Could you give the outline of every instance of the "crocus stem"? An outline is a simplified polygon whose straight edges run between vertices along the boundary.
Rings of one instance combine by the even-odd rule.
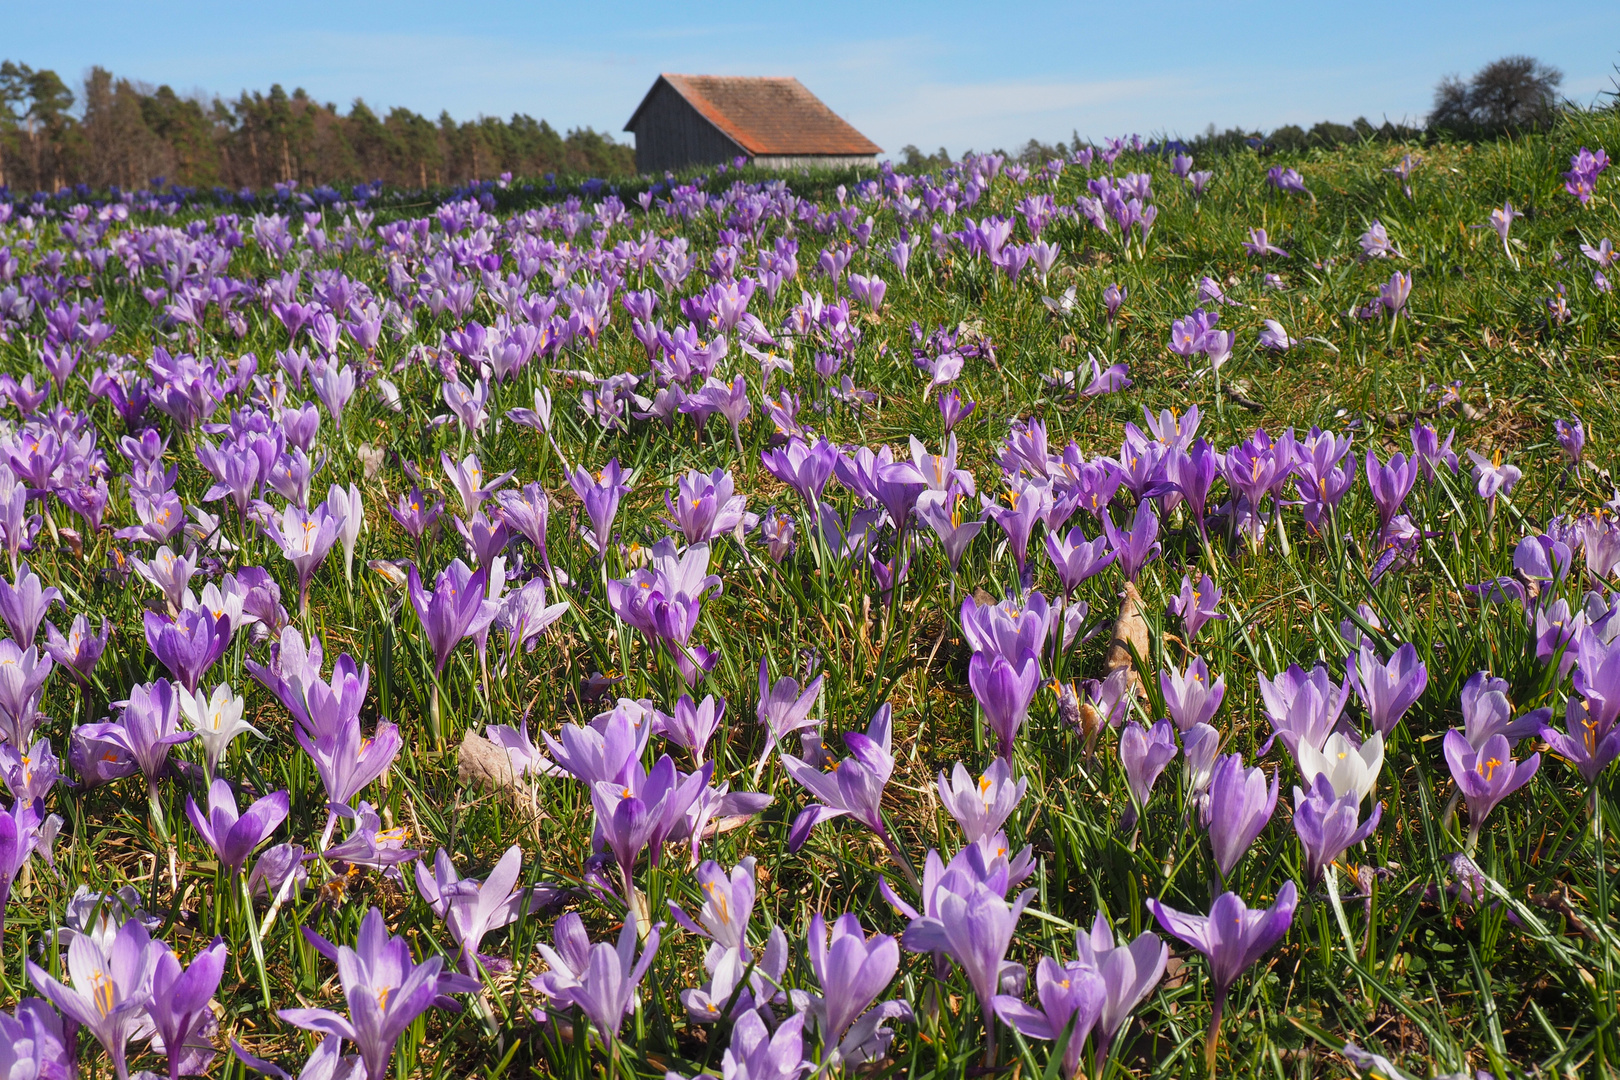
[[[438,749],[443,749],[443,739],[441,725],[440,689],[436,679],[430,691],[430,702],[429,715],[430,731]]]
[[[335,826],[337,815],[333,812],[329,811],[328,819],[321,837],[319,849],[323,854],[329,845]]]
[[[989,1005],[985,1005],[983,1012],[983,1020],[986,1031],[986,1047],[984,1063],[984,1067],[988,1069],[994,1069],[997,1052],[997,1034],[994,1009]]]
[[[1206,1038],[1206,1045],[1205,1052],[1208,1075],[1213,1079],[1216,1075],[1215,1064],[1225,997],[1224,990],[1217,993],[1214,1003],[1210,1025]]]

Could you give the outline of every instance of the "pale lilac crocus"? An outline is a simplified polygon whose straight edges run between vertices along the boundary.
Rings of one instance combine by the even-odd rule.
[[[1170,611],[1182,620],[1189,645],[1205,624],[1212,620],[1225,620],[1227,616],[1216,611],[1223,597],[1223,592],[1209,575],[1205,573],[1195,586],[1188,575],[1183,576],[1180,593],[1170,606]]]
[[[1107,992],[1103,977],[1095,968],[1078,961],[1062,965],[1049,957],[1042,957],[1037,964],[1035,980],[1037,1007],[1028,1006],[1018,997],[998,993],[993,1000],[995,1011],[1001,1020],[1028,1038],[1055,1041],[1066,1033],[1068,1040],[1062,1061],[1062,1075],[1072,1079],[1078,1072],[1085,1043],[1097,1021],[1106,1002]]]
[[[790,831],[789,851],[798,851],[818,824],[849,814],[880,836],[901,865],[905,865],[895,848],[882,817],[881,798],[894,767],[891,751],[892,723],[890,706],[885,702],[875,713],[866,733],[846,732],[843,737],[851,756],[834,762],[825,771],[816,763],[792,756],[783,756],[782,763],[789,775],[819,801],[808,806],[797,816]]]
[[[1168,711],[1178,730],[1183,733],[1200,724],[1208,724],[1224,698],[1225,687],[1224,678],[1219,676],[1212,678],[1206,663],[1202,657],[1194,656],[1185,669],[1179,671],[1168,665],[1160,673],[1160,687]]]
[[[1266,228],[1249,228],[1249,238],[1241,245],[1249,254],[1257,256],[1265,256],[1274,255],[1286,258],[1288,253],[1270,241]]]
[[[1089,933],[1082,928],[1076,930],[1077,959],[1101,973],[1104,983],[1104,1003],[1097,1020],[1095,1060],[1106,1060],[1111,1046],[1128,1022],[1131,1014],[1152,991],[1164,974],[1169,956],[1169,949],[1155,933],[1145,931],[1129,942],[1117,942],[1107,919],[1099,910]]]
[[[604,555],[611,542],[611,530],[621,499],[630,489],[627,476],[615,457],[599,472],[593,476],[584,469],[577,467],[566,470],[566,475],[571,487],[584,505],[590,528],[585,535],[586,542],[600,555]]]
[[[801,1012],[813,1017],[823,1042],[824,1058],[828,1065],[857,1064],[882,1056],[891,1035],[882,1025],[890,1019],[910,1019],[911,1009],[901,1000],[872,1005],[892,981],[899,965],[899,946],[893,937],[881,934],[868,938],[855,913],[847,913],[834,920],[830,933],[821,912],[812,913],[807,933],[809,962],[822,993],[794,992],[793,999]]]
[[[1293,790],[1295,805],[1293,823],[1305,857],[1308,886],[1320,880],[1324,873],[1345,851],[1367,839],[1376,829],[1381,818],[1382,803],[1375,804],[1365,824],[1360,821],[1360,798],[1353,792],[1338,794],[1326,775],[1319,775],[1311,785],[1308,794],[1297,786]]]
[[[1279,775],[1274,771],[1268,790],[1263,770],[1258,767],[1245,769],[1241,753],[1224,756],[1216,765],[1210,782],[1208,831],[1215,860],[1223,879],[1228,877],[1268,822],[1275,808],[1279,793]]]
[[[45,997],[67,1017],[86,1029],[107,1051],[119,1080],[128,1080],[127,1044],[148,1021],[146,1009],[151,997],[157,954],[144,923],[132,917],[120,926],[106,951],[88,934],[76,934],[68,945],[67,968],[71,985],[58,981],[29,959],[24,962],[30,979]]]
[[[236,800],[229,783],[222,779],[215,779],[209,787],[206,814],[188,793],[186,801],[186,814],[199,835],[233,877],[239,873],[254,850],[272,835],[289,814],[289,792],[279,791],[255,800],[244,812],[238,813]]]
[[[1511,755],[1511,746],[1505,735],[1493,735],[1476,751],[1461,731],[1449,730],[1443,742],[1444,754],[1452,776],[1469,809],[1468,852],[1474,851],[1485,817],[1506,797],[1528,782],[1539,769],[1540,755],[1536,752],[1523,762],[1515,762]]]
[[[342,988],[349,1007],[348,1017],[327,1009],[311,1008],[281,1009],[277,1015],[297,1027],[353,1041],[363,1062],[367,1080],[386,1080],[396,1042],[417,1017],[434,1006],[442,994],[475,992],[481,986],[474,978],[442,972],[443,958],[435,955],[417,964],[404,937],[390,935],[381,911],[372,907],[362,921],[355,947],[339,946],[334,949]]]
[[[1173,726],[1169,720],[1161,719],[1149,729],[1136,722],[1126,723],[1121,730],[1119,752],[1132,798],[1138,808],[1145,808],[1158,777],[1177,753]]]
[[[1291,338],[1280,322],[1274,319],[1266,319],[1258,338],[1259,343],[1262,347],[1278,351],[1285,351],[1298,343],[1297,339]]]
[[[146,1012],[156,1031],[152,1048],[162,1047],[167,1056],[169,1080],[178,1080],[181,1075],[202,1075],[215,1055],[210,1037],[218,1025],[211,1008],[213,995],[218,988],[227,959],[227,949],[223,940],[216,938],[212,945],[199,952],[189,965],[184,965],[166,943],[159,941],[151,944],[155,956],[152,980],[152,993]]]
[[[770,683],[767,659],[762,656],[759,671],[759,702],[756,713],[758,720],[766,729],[764,748],[755,769],[756,782],[771,751],[780,740],[795,732],[819,727],[820,721],[810,716],[823,686],[825,675],[819,675],[802,689],[797,680],[789,675]]]
[[[1155,898],[1146,904],[1163,929],[1204,955],[1209,964],[1210,978],[1214,984],[1212,1017],[1206,1043],[1206,1064],[1212,1077],[1224,1006],[1231,987],[1240,975],[1280,941],[1291,927],[1298,897],[1294,881],[1285,881],[1270,908],[1250,909],[1236,893],[1226,892],[1214,900],[1208,916],[1189,915],[1169,908]]]
[[[1418,658],[1415,646],[1410,643],[1403,644],[1386,663],[1380,660],[1370,641],[1362,640],[1356,656],[1347,659],[1347,678],[1358,697],[1374,730],[1387,738],[1407,711],[1421,696],[1427,685],[1428,677],[1427,668]]]
[[[961,762],[957,762],[949,779],[943,771],[937,776],[937,787],[942,805],[960,827],[967,843],[977,843],[995,835],[1024,796],[1028,786],[1028,778],[1013,779],[1010,767],[1004,758],[996,757],[976,781]]]
[[[480,967],[502,969],[504,964],[480,953],[482,940],[487,934],[539,909],[554,893],[548,888],[518,888],[522,871],[522,849],[513,844],[500,858],[484,880],[463,877],[456,871],[445,848],[438,849],[431,872],[421,860],[416,861],[415,876],[417,891],[446,926],[460,950],[457,965],[462,974],[477,977]]]
[[[34,643],[40,625],[52,606],[62,606],[61,592],[57,588],[44,586],[42,579],[33,571],[27,561],[23,560],[18,567],[15,586],[0,576],[0,615],[17,643],[25,647]]]
[[[1467,455],[1474,465],[1473,476],[1476,482],[1476,490],[1480,498],[1485,499],[1494,508],[1495,499],[1500,494],[1508,494],[1522,477],[1522,471],[1511,464],[1502,465],[1500,450],[1496,451],[1490,460],[1472,450],[1467,450]]]

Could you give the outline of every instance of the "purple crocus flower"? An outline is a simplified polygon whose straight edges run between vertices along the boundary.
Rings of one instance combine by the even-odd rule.
[[[202,1075],[215,1055],[210,1035],[218,1026],[210,1006],[213,995],[218,988],[227,958],[225,941],[216,938],[213,944],[197,954],[189,965],[183,965],[171,949],[161,941],[151,944],[154,955],[150,1000],[147,1005],[147,1014],[156,1030],[155,1048],[162,1046],[168,1060],[169,1080],[179,1080],[180,1075]]]
[[[666,493],[665,502],[673,523],[681,532],[688,544],[703,543],[732,532],[743,523],[746,513],[746,500],[743,496],[734,494],[734,482],[729,472],[717,469],[707,475],[692,469],[677,481],[677,498],[672,502]]]
[[[390,767],[402,744],[397,726],[385,721],[378,724],[374,736],[368,739],[362,737],[359,716],[346,718],[339,728],[312,740],[299,726],[293,731],[300,745],[311,758],[326,791],[330,810],[335,814],[338,807],[346,807],[357,794],[379,777]],[[329,819],[325,837],[329,839],[333,821]]]
[[[15,880],[36,850],[53,866],[52,844],[62,819],[54,816],[42,820],[40,813],[43,804],[35,800],[25,800],[22,795],[15,795],[12,809],[8,812],[0,811],[0,932],[4,929],[5,912]]]
[[[92,633],[90,623],[84,614],[76,614],[66,636],[51,623],[46,623],[46,652],[57,665],[82,686],[87,686],[103,654],[110,635],[110,624],[104,616],[99,633]]]
[[[987,725],[997,735],[999,756],[1010,761],[1013,745],[1041,683],[1040,662],[1034,653],[1026,652],[1013,661],[997,653],[975,652],[969,660],[969,685],[984,714]]]
[[[1381,532],[1387,534],[1390,523],[1400,511],[1401,506],[1414,483],[1418,472],[1418,462],[1398,453],[1391,456],[1387,464],[1381,464],[1373,451],[1368,449],[1365,461],[1365,471],[1379,515]]]
[[[1511,745],[1505,735],[1494,734],[1476,750],[1462,732],[1455,729],[1448,731],[1443,742],[1444,754],[1453,779],[1468,805],[1470,816],[1468,850],[1472,852],[1484,820],[1496,805],[1531,779],[1539,768],[1540,754],[1535,752],[1523,762],[1515,762],[1511,756]]]
[[[663,923],[655,924],[647,933],[639,959],[636,954],[638,935],[636,914],[633,907],[627,914],[616,946],[600,942],[580,948],[582,942],[569,940],[567,956],[548,951],[547,959],[553,969],[548,975],[559,976],[548,983],[552,1000],[561,1008],[576,1005],[596,1029],[605,1044],[616,1037],[624,1017],[634,1010],[636,991],[659,947]],[[570,963],[560,972],[553,958],[580,962],[577,968]],[[577,937],[583,940],[583,929],[579,928]],[[564,937],[559,923],[559,942]]]
[[[964,401],[959,391],[954,387],[939,395],[938,404],[945,432],[949,433],[972,413],[976,407],[976,401]]]
[[[476,455],[470,454],[459,463],[442,451],[440,461],[441,467],[450,483],[459,496],[465,513],[470,516],[505,483],[514,475],[511,471],[492,478],[487,477]]]
[[[1075,527],[1063,538],[1049,531],[1045,538],[1045,550],[1064,588],[1065,596],[1070,596],[1081,583],[1111,565],[1119,556],[1118,549],[1110,550],[1109,538],[1103,535],[1092,541],[1087,541],[1082,531]]]
[[[569,610],[570,604],[567,600],[549,604],[545,578],[537,576],[509,594],[501,602],[494,623],[509,634],[508,658],[515,657],[520,646],[532,653],[545,629],[562,617]]]
[[[1620,726],[1611,719],[1605,723],[1601,716],[1595,714],[1588,704],[1571,696],[1566,706],[1564,731],[1559,731],[1545,724],[1541,727],[1540,736],[1547,741],[1553,752],[1574,766],[1589,786],[1595,784],[1597,779],[1620,754]]]
[[[1006,497],[1010,505],[1004,506],[986,496],[981,496],[986,517],[995,522],[1007,536],[1008,546],[1015,559],[1021,581],[1028,583],[1027,561],[1029,540],[1034,526],[1051,512],[1052,500],[1050,487],[1046,482],[1030,481],[1019,487],[1009,487]]]
[[[910,1008],[902,1001],[889,1001],[869,1009],[894,978],[899,962],[899,945],[891,935],[877,935],[868,939],[856,915],[848,912],[834,921],[830,933],[821,912],[812,913],[807,935],[809,962],[820,988],[820,996],[799,990],[792,996],[800,1011],[814,1018],[825,1049],[825,1060],[830,1064],[856,1064],[882,1056],[891,1035],[880,1026],[889,1019],[910,1019]]]
[[[993,1000],[996,1014],[1025,1037],[1054,1041],[1067,1032],[1068,1040],[1062,1062],[1062,1075],[1072,1078],[1078,1073],[1085,1042],[1096,1023],[1107,1000],[1107,990],[1103,977],[1095,968],[1080,961],[1073,961],[1061,966],[1050,957],[1042,957],[1037,965],[1035,982],[1038,1008],[1027,1005],[1019,998],[998,993]]]
[[[436,854],[432,872],[418,859],[415,871],[417,890],[438,917],[445,922],[452,938],[460,948],[457,967],[466,975],[478,977],[480,965],[504,967],[504,963],[479,953],[483,937],[488,933],[517,921],[524,913],[537,911],[554,893],[548,888],[525,889],[516,887],[522,873],[522,849],[513,844],[503,855],[483,881],[462,877],[456,872],[447,852],[441,847]]]
[[[1263,770],[1258,767],[1245,770],[1241,753],[1224,756],[1216,765],[1211,779],[1208,829],[1215,859],[1223,878],[1227,878],[1270,819],[1279,795],[1279,781],[1275,770],[1268,790]]]
[[[771,1031],[755,1010],[748,1010],[737,1019],[727,1048],[722,1057],[722,1076],[752,1080],[798,1080],[807,1067],[804,1061],[803,1032],[805,1014],[797,1013]]]
[[[821,494],[832,474],[839,457],[838,451],[825,438],[819,439],[813,446],[794,436],[785,446],[761,453],[762,463],[768,472],[794,489],[809,508],[813,509],[819,505]]]
[[[281,513],[279,521],[271,520],[265,526],[266,532],[281,549],[284,556],[293,563],[299,582],[300,611],[307,611],[309,587],[315,572],[339,537],[341,523],[328,511],[327,504],[323,503],[312,512],[290,503]]]
[[[18,566],[16,587],[0,576],[0,617],[10,630],[14,640],[24,647],[34,642],[40,625],[52,605],[62,606],[61,592],[54,587],[46,587],[25,559]]]
[[[794,821],[789,838],[789,851],[798,851],[816,825],[849,814],[875,832],[894,850],[881,813],[881,797],[895,764],[891,754],[892,724],[890,707],[887,702],[877,709],[865,734],[847,731],[843,737],[851,756],[834,762],[824,771],[816,762],[784,755],[781,762],[791,777],[819,801],[803,809]]]
[[[10,639],[0,639],[0,734],[14,746],[27,746],[31,741],[35,727],[42,717],[39,707],[46,681],[54,666],[50,656],[40,656],[37,648],[33,646],[23,649]]]
[[[726,702],[721,698],[718,703],[712,695],[706,696],[701,703],[695,703],[690,694],[684,694],[677,700],[673,716],[653,710],[653,734],[661,734],[691,753],[695,764],[702,766],[707,744],[713,736],[725,714]]]
[[[1106,918],[1099,910],[1089,934],[1081,928],[1076,930],[1077,956],[1080,962],[1097,970],[1103,977],[1105,998],[1097,1023],[1096,1060],[1106,1060],[1110,1048],[1127,1023],[1131,1014],[1152,991],[1163,976],[1169,957],[1169,949],[1157,935],[1146,931],[1128,943],[1117,942]]]
[[[1370,642],[1363,640],[1356,659],[1347,661],[1347,678],[1365,709],[1371,726],[1387,739],[1404,714],[1421,696],[1427,684],[1427,668],[1419,659],[1414,644],[1404,643],[1386,663],[1380,661]]]
[[[144,923],[132,917],[120,926],[106,951],[88,934],[76,934],[68,945],[67,965],[71,986],[58,981],[30,960],[24,962],[30,979],[45,997],[69,1019],[88,1030],[107,1051],[119,1080],[128,1080],[127,1043],[148,1020],[146,1009],[151,999],[157,954]]]
[[[1516,545],[1513,558],[1514,569],[1524,577],[1535,581],[1562,582],[1572,564],[1572,553],[1568,544],[1551,536],[1543,534],[1524,538]]]
[[[953,572],[957,571],[966,548],[982,529],[985,521],[981,518],[965,518],[962,509],[969,495],[953,485],[943,490],[925,490],[920,493],[915,506],[918,517],[932,530],[939,539]]]
[[[390,935],[381,912],[372,907],[362,921],[355,948],[336,947],[337,968],[349,1009],[348,1017],[326,1009],[306,1008],[280,1010],[277,1015],[296,1027],[350,1040],[359,1052],[368,1080],[387,1080],[390,1060],[397,1040],[417,1017],[431,1008],[442,994],[475,992],[481,987],[477,979],[442,973],[443,957],[433,956],[418,965],[404,937]]]
[[[914,919],[902,936],[905,946],[913,951],[943,953],[952,957],[962,969],[980,1003],[989,1040],[987,1059],[993,1064],[995,999],[1009,967],[1020,977],[1023,969],[1005,959],[1017,922],[1036,890],[1025,890],[1010,905],[1003,895],[985,884],[975,880],[965,894],[942,890],[938,898],[938,915]]]
[[[0,1070],[10,1077],[36,1077],[42,1080],[71,1080],[77,1073],[76,1024],[55,1011],[45,1000],[38,998],[23,998],[12,1013],[0,1013]]]
[[[1247,253],[1258,256],[1276,255],[1286,258],[1289,254],[1284,250],[1270,242],[1266,228],[1249,228],[1249,239],[1241,244]]]
[[[600,556],[605,554],[611,541],[611,530],[621,499],[630,489],[618,460],[614,458],[594,477],[583,468],[575,467],[567,470],[566,475],[571,487],[582,502],[591,525],[584,539]]]
[[[386,508],[397,524],[415,540],[420,540],[435,524],[444,511],[445,505],[441,498],[430,502],[417,486],[413,485],[409,495],[403,494],[395,502],[387,503]]]
[[[145,777],[154,796],[171,747],[191,740],[195,733],[179,731],[178,698],[169,680],[159,679],[151,684],[138,684],[132,687],[119,721],[87,725],[79,729],[90,739],[105,739],[129,754]]]
[[[1168,710],[1178,730],[1184,734],[1198,724],[1208,724],[1224,698],[1225,685],[1223,676],[1211,679],[1206,662],[1200,657],[1194,656],[1184,671],[1178,671],[1168,665],[1160,672],[1160,687]]]
[[[1472,748],[1481,750],[1490,738],[1499,734],[1507,738],[1511,745],[1538,733],[1542,724],[1551,717],[1550,709],[1541,709],[1515,717],[1515,708],[1507,693],[1510,688],[1508,682],[1483,671],[1476,673],[1466,681],[1459,695],[1459,705],[1464,721],[1462,733]],[[1577,676],[1576,692],[1582,692],[1583,676],[1599,665],[1589,662]],[[1588,705],[1594,704],[1595,694],[1588,694]],[[1605,707],[1599,711],[1606,716],[1611,711]]]
[[[619,866],[628,896],[632,888],[632,871],[641,851],[647,848],[652,865],[660,862],[665,841],[686,820],[689,811],[712,775],[713,764],[709,763],[690,775],[680,774],[667,754],[660,757],[651,771],[643,775],[638,763],[631,763],[629,784],[599,781],[592,785],[591,795],[596,815],[598,833],[606,847],[612,851]]]
[[[1291,753],[1297,754],[1299,742],[1309,742],[1316,749],[1320,749],[1339,720],[1349,692],[1349,679],[1336,688],[1332,683],[1326,667],[1318,663],[1308,675],[1296,664],[1271,679],[1261,674],[1259,681],[1265,712],[1275,732],[1260,752],[1265,753],[1275,739],[1280,738]]]
[[[1459,464],[1455,452],[1451,449],[1455,435],[1455,430],[1448,432],[1442,444],[1435,429],[1426,424],[1418,423],[1412,429],[1413,460],[1417,461],[1426,481],[1433,484],[1437,465],[1445,465],[1455,475]]]
[[[441,571],[431,592],[426,591],[415,566],[410,565],[407,580],[410,599],[434,652],[436,674],[441,675],[451,653],[464,638],[482,613],[486,600],[487,575],[483,568],[467,576],[464,585],[458,586],[454,567]]]
[[[776,744],[793,732],[820,727],[820,722],[810,716],[823,686],[825,675],[819,675],[802,689],[796,679],[787,676],[769,683],[767,659],[762,656],[759,671],[759,702],[756,713],[759,722],[766,727],[765,745],[755,771],[756,782],[767,757]]]
[[[1570,467],[1575,468],[1579,466],[1586,439],[1584,427],[1579,417],[1573,417],[1567,421],[1560,419],[1554,421],[1556,439]]]
[[[60,777],[60,766],[48,739],[42,736],[30,746],[16,746],[8,742],[0,744],[0,780],[19,803],[31,805],[39,800],[43,800]]]
[[[361,799],[355,809],[341,808],[341,814],[351,820],[352,828],[346,838],[323,849],[320,853],[322,858],[343,870],[369,868],[377,870],[403,887],[404,881],[398,865],[420,858],[422,852],[404,847],[409,830],[401,827],[385,828],[381,817],[369,802]],[[325,954],[332,958],[336,956],[335,949]],[[330,838],[323,835],[323,844]],[[335,823],[335,815],[328,823]]]
[[[1236,893],[1225,892],[1213,902],[1208,916],[1189,915],[1166,907],[1157,899],[1150,899],[1146,905],[1164,930],[1203,954],[1208,962],[1213,988],[1213,1013],[1206,1043],[1206,1061],[1210,1075],[1214,1074],[1214,1061],[1224,1007],[1229,990],[1239,976],[1277,943],[1291,927],[1297,902],[1297,889],[1293,881],[1285,881],[1270,908],[1251,910]]]
[[[499,515],[511,530],[529,540],[540,554],[542,565],[547,567],[546,574],[550,576],[548,551],[546,542],[549,511],[549,497],[539,485],[531,483],[520,489],[504,489],[496,493]]]
[[[209,612],[197,610],[183,611],[172,622],[148,610],[143,616],[146,641],[151,652],[167,669],[176,682],[194,694],[203,676],[223,654],[231,639],[231,627],[229,618],[216,618]]]
[[[1363,824],[1359,821],[1361,797],[1354,791],[1337,796],[1327,775],[1317,775],[1308,795],[1298,787],[1294,788],[1295,811],[1293,822],[1303,850],[1307,872],[1307,885],[1314,884],[1345,851],[1367,839],[1376,829],[1381,817],[1382,804],[1376,804],[1368,820]]]
[[[1138,506],[1129,531],[1122,531],[1117,528],[1109,515],[1103,514],[1102,523],[1110,544],[1118,557],[1118,563],[1127,581],[1134,582],[1141,568],[1159,556],[1161,547],[1157,540],[1159,524],[1158,518],[1151,501],[1144,501]]]
[[[949,779],[943,771],[938,775],[937,786],[943,806],[960,827],[967,843],[972,844],[989,839],[996,834],[1024,796],[1028,786],[1028,778],[1020,778],[1014,783],[1009,765],[1005,759],[999,757],[994,759],[976,782],[961,762],[957,762]]]
[[[1399,316],[1400,312],[1404,309],[1412,289],[1412,274],[1395,271],[1388,282],[1380,288],[1380,301],[1392,318]]]
[[[974,652],[991,653],[1016,660],[1029,653],[1039,656],[1056,617],[1041,592],[1031,592],[1025,598],[1011,597],[998,603],[981,605],[971,596],[964,599],[959,613],[963,635]]]
[[[1125,723],[1120,735],[1119,752],[1133,800],[1138,808],[1145,808],[1156,780],[1177,753],[1173,726],[1169,720],[1161,719],[1149,729],[1136,722]]]
[[[543,731],[542,738],[549,752],[561,768],[584,783],[610,782],[628,785],[651,735],[651,724],[646,712],[638,703],[622,699],[616,708],[595,718],[588,728],[566,723],[560,731],[560,740]]]
[[[1170,605],[1171,612],[1182,619],[1189,644],[1197,635],[1202,626],[1211,620],[1225,620],[1226,615],[1217,613],[1216,609],[1223,597],[1222,590],[1206,573],[1195,587],[1189,576],[1184,575],[1179,596]]]
[[[252,852],[269,837],[287,817],[289,810],[289,792],[279,791],[256,800],[238,816],[236,800],[229,783],[216,777],[209,788],[206,816],[188,793],[186,803],[186,814],[199,835],[233,876],[239,874]]]

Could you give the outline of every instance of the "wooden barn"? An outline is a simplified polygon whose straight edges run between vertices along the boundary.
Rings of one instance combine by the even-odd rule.
[[[759,167],[772,168],[874,166],[881,149],[837,115],[794,78],[687,75],[660,74],[624,128],[635,135],[637,170],[650,175],[727,162],[742,156]]]

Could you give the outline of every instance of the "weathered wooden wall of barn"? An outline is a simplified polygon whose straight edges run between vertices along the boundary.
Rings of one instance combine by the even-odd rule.
[[[838,169],[854,167],[876,167],[877,159],[875,155],[761,155],[752,159],[751,164],[759,168],[782,171],[797,169]]]
[[[706,119],[677,92],[665,83],[660,83],[637,117],[633,131],[636,139],[636,163],[638,172],[657,176],[666,171],[677,171],[692,166],[729,162],[744,151]]]

